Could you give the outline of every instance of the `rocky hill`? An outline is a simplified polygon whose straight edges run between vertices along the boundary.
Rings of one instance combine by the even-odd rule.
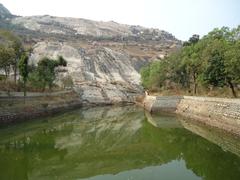
[[[12,17],[12,15],[8,9],[6,8],[0,3],[0,18],[5,18]]]
[[[171,42],[176,40],[172,35],[164,31],[159,30],[151,28],[151,29],[138,26],[133,26],[121,24],[117,23],[113,21],[105,22],[101,22],[84,19],[71,18],[59,17],[55,17],[47,15],[42,16],[18,17],[12,19],[12,23],[16,25],[21,25],[27,29],[35,31],[39,31],[43,33],[51,34],[72,35],[78,35],[91,36],[101,38],[114,38],[118,37],[123,39],[131,38],[129,37],[136,38],[133,40],[150,40]]]
[[[107,103],[131,102],[135,95],[142,92],[142,88],[140,82],[140,76],[139,71],[141,67],[156,59],[161,59],[170,52],[176,50],[182,43],[169,33],[161,30],[121,24],[112,21],[108,22],[101,22],[75,18],[55,17],[47,15],[41,16],[19,17],[13,15],[2,5],[0,5],[0,28],[10,29],[21,36],[27,46],[33,46],[33,52],[31,58],[31,63],[36,64],[40,58],[47,56],[56,58],[57,55],[62,55],[68,62],[67,68],[60,70],[59,79],[63,78],[66,76],[71,76],[73,80],[75,89],[79,94],[82,100],[87,103]]]

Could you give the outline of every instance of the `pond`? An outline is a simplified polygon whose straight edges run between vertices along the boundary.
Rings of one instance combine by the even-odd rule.
[[[152,116],[141,108],[133,106],[117,107],[112,107],[99,107],[84,109],[80,109],[56,115],[52,117],[44,118],[8,127],[2,127],[0,130],[0,179],[4,180],[13,179],[19,180],[23,179],[66,180],[76,179],[93,180],[157,180],[161,179],[166,180],[196,180],[200,179],[211,180],[240,180],[240,144],[239,139],[215,129],[208,128],[198,124],[187,121],[175,116],[166,114],[161,114]]]

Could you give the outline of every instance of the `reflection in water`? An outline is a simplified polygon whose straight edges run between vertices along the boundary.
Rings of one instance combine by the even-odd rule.
[[[120,180],[147,180],[149,179],[154,180],[158,180],[162,177],[163,178],[164,176],[164,180],[175,179],[173,180],[183,179],[183,180],[187,179],[196,180],[200,180],[201,178],[194,175],[192,171],[186,169],[185,163],[182,159],[181,161],[172,161],[166,164],[159,166],[152,166],[141,169],[136,169],[128,171],[121,172],[115,175],[100,175],[89,178],[83,179],[86,180],[113,180],[111,179]]]
[[[184,127],[186,129],[200,136],[221,147],[224,151],[228,151],[233,153],[240,157],[240,144],[239,137],[235,137],[235,136],[222,131],[223,130],[214,129],[207,127],[204,125],[195,122],[193,121],[180,119],[181,123]]]
[[[143,110],[134,106],[126,107],[101,107],[77,110],[53,117],[49,118],[45,118],[36,122],[20,124],[9,128],[2,128],[0,131],[0,179],[82,179],[101,180],[116,179],[120,180],[125,179],[180,179],[204,179],[208,180],[231,179],[240,179],[240,158],[234,154],[222,149],[220,144],[216,145],[201,137],[185,129],[186,123],[182,125],[174,116],[159,115],[153,117],[148,114],[145,114]],[[224,137],[224,141],[231,142],[231,139]]]
[[[177,120],[174,114],[167,114],[166,116],[166,113],[162,114],[163,113],[155,114],[150,114],[149,112],[145,111],[145,115],[148,122],[154,126],[160,128],[181,128],[183,127],[180,121]]]

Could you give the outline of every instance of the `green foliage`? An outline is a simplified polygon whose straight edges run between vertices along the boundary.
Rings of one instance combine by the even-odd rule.
[[[239,84],[240,82],[240,42],[239,40],[229,45],[225,53],[226,59],[225,63],[224,61],[225,69],[225,73],[227,74],[228,78],[232,80],[233,83]]]
[[[0,69],[4,70],[6,78],[8,77],[10,72],[11,66],[13,64],[14,60],[14,51],[13,49],[8,47],[0,46]]]
[[[61,56],[59,56],[57,60],[57,62],[59,66],[63,66],[66,67],[67,65],[67,61]]]
[[[55,80],[56,76],[55,77],[55,72],[54,70],[57,65],[57,62],[56,61],[45,57],[46,58],[44,58],[38,62],[38,66],[37,69],[39,78],[43,80],[45,86],[48,85],[49,89],[51,89],[53,85],[53,81]]]
[[[28,80],[29,80],[31,87],[38,89],[44,90],[46,85],[44,80],[40,78],[39,74],[37,70],[33,71],[30,72]]]
[[[141,76],[142,85],[146,88],[149,88],[150,86],[149,80],[150,78],[150,74],[149,76],[150,72],[150,64],[149,66],[143,67],[140,72]]]
[[[156,61],[154,62],[148,66],[141,69],[141,75],[143,86],[148,89],[157,88],[155,89],[161,88],[164,84],[166,77],[165,66],[165,62],[161,61]]]
[[[200,40],[198,35],[193,35],[188,41],[184,43],[183,48],[178,52],[171,54],[166,58],[159,62],[154,62],[142,69],[141,73],[143,86],[151,90],[156,87],[163,86],[167,87],[167,84],[174,83],[182,88],[188,88],[190,92],[192,88],[195,95],[197,92],[197,88],[199,85],[203,87],[221,87],[228,86],[231,88],[233,96],[237,96],[235,89],[240,82],[240,26],[231,30],[226,27],[219,29],[215,29],[201,39]]]
[[[41,59],[38,63],[37,67],[32,67],[33,71],[30,75],[30,79],[31,85],[35,87],[40,88],[44,91],[47,86],[51,90],[53,86],[54,82],[54,81],[56,78],[56,73],[55,68],[59,66],[66,66],[67,64],[67,62],[63,57],[59,56],[57,60],[52,59],[45,57]]]
[[[19,70],[19,72],[21,76],[22,77],[24,82],[26,82],[28,77],[29,72],[28,67],[28,57],[25,53],[24,56],[23,54],[18,64]]]
[[[183,46],[189,46],[193,44],[196,44],[199,40],[199,35],[195,34],[191,37],[189,37],[191,38],[187,41],[183,43]]]
[[[220,50],[218,49],[214,49],[209,55],[208,62],[206,68],[203,72],[203,81],[207,84],[217,87],[223,87],[225,84],[225,76],[226,78],[224,63],[224,56]]]
[[[11,69],[12,67],[14,74],[14,78],[16,84],[17,69],[18,61],[19,61],[21,57],[24,52],[24,49],[21,41],[18,36],[9,31],[4,30],[0,30],[0,37],[1,43],[5,48],[9,48],[13,50],[13,55],[11,59]]]
[[[54,80],[56,79],[56,73],[55,68],[59,66],[67,66],[67,61],[60,55],[56,60],[47,58],[46,57],[40,60],[37,67],[31,66],[28,65],[28,57],[32,50],[31,46],[27,53],[24,49],[20,38],[13,34],[12,32],[0,29],[0,71],[5,71],[5,77],[1,77],[0,80],[4,80],[5,83],[9,80],[9,76],[10,72],[14,72],[14,80],[16,88],[14,89],[20,89],[22,83],[18,82],[18,86],[17,88],[16,79],[18,70],[23,82],[24,88],[24,94],[26,94],[26,84],[29,80],[29,85],[35,87],[35,88],[44,90],[48,86],[50,90],[52,89]],[[67,82],[69,85],[70,81],[68,78]]]
[[[19,72],[23,80],[24,86],[24,98],[26,95],[26,84],[28,77],[29,72],[28,65],[28,56],[25,54],[23,54],[19,62],[18,61]]]

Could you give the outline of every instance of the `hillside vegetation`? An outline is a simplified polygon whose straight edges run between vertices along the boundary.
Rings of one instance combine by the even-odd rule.
[[[220,96],[230,96],[237,97],[237,91],[239,90],[240,78],[240,25],[236,28],[230,29],[227,26],[220,29],[217,28],[207,34],[207,35],[200,39],[198,35],[193,35],[188,41],[184,43],[182,48],[176,52],[172,53],[162,60],[155,61],[141,69],[141,78],[143,86],[147,89],[153,92],[178,95],[182,94]]]
[[[54,85],[54,80],[55,82],[57,72],[56,69],[59,66],[66,66],[67,64],[66,60],[62,56],[58,56],[58,59],[51,59],[47,57],[43,57],[42,59],[39,59],[37,66],[31,64],[30,65],[28,61],[33,49],[26,49],[23,44],[21,39],[16,35],[9,31],[4,30],[0,29],[0,91],[18,91],[23,90],[26,94],[26,86],[28,86],[28,89],[40,91],[45,91],[47,86],[50,91]]]

